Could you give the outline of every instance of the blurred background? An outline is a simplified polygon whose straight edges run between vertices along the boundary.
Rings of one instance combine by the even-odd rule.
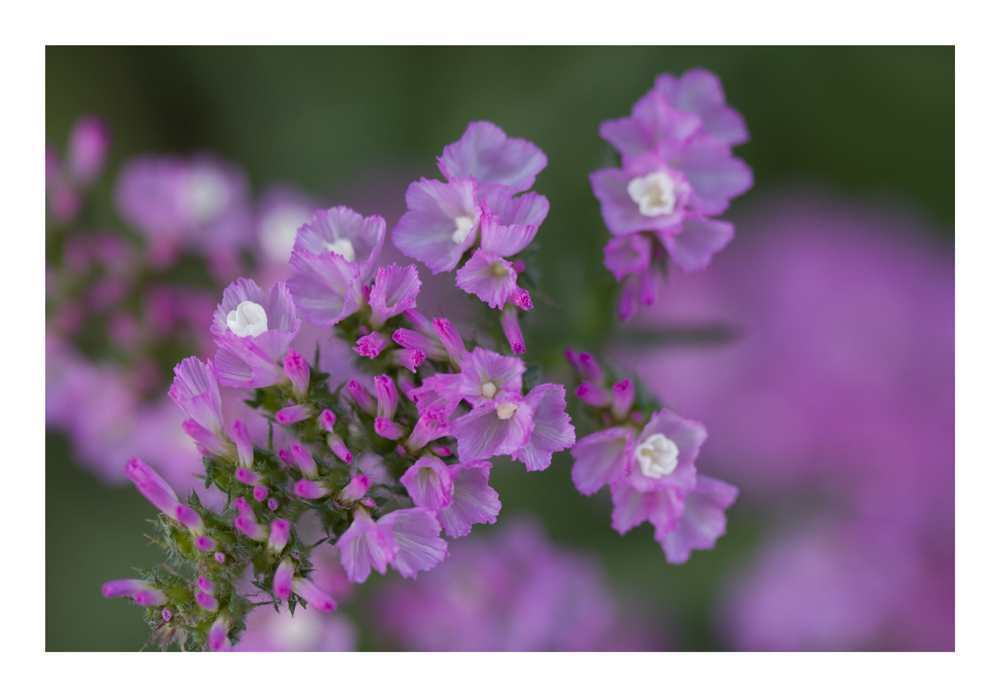
[[[553,381],[571,382],[561,353],[568,347],[594,352],[640,377],[661,401],[708,427],[699,469],[741,488],[724,537],[682,566],[668,565],[647,524],[621,537],[610,528],[610,495],[582,497],[570,482],[571,457],[559,452],[547,471],[533,474],[499,460],[490,477],[504,505],[497,524],[453,545],[453,558],[409,585],[391,573],[352,590],[331,576],[328,587],[342,603],[336,617],[293,630],[259,623],[257,648],[656,650],[954,650],[954,48],[47,48],[46,52],[46,139],[60,158],[80,114],[98,115],[110,127],[110,154],[84,203],[59,210],[49,174],[46,495],[46,650],[138,650],[150,635],[136,606],[100,597],[100,584],[163,561],[144,537],[153,509],[119,474],[130,456],[190,465],[178,408],[163,400],[172,364],[193,352],[210,357],[201,322],[229,282],[249,268],[262,286],[283,275],[280,211],[343,204],[394,225],[406,210],[404,194],[411,180],[439,177],[434,158],[474,120],[488,120],[542,148],[550,161],[532,189],[548,197],[552,210],[538,234],[541,296],[526,321],[527,359],[543,364]],[[608,235],[586,174],[615,164],[615,152],[597,135],[600,121],[626,116],[657,75],[701,66],[720,75],[730,105],[744,114],[752,139],[734,151],[754,169],[755,186],[722,216],[736,224],[736,237],[704,273],[670,272],[658,302],[621,328],[613,317],[615,281],[602,262]],[[145,233],[115,199],[117,174],[138,154],[188,155],[213,152],[212,166],[225,173],[233,215],[257,236],[233,258],[189,240],[175,256],[163,251],[138,279],[127,271]],[[139,326],[121,309],[131,303],[156,326]],[[428,631],[434,617],[455,617],[451,627]],[[139,335],[149,344],[142,357],[130,352]],[[510,576],[499,590],[482,580]],[[129,282],[149,291],[131,299]]]

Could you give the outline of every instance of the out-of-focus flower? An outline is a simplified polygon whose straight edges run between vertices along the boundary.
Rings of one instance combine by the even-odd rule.
[[[240,642],[234,647],[234,651],[266,652],[325,651],[354,651],[357,645],[357,631],[351,621],[339,613],[328,614],[311,608],[298,607],[292,615],[285,606],[278,612],[266,605],[253,610],[246,618],[246,630],[242,633]]]
[[[554,547],[538,524],[530,520],[508,521],[500,532],[490,538],[471,538],[453,543],[448,563],[412,582],[391,584],[375,595],[374,604],[380,630],[405,649],[425,651],[577,651],[616,650],[621,637],[633,628],[618,621],[618,604],[596,559]],[[650,650],[661,648],[639,630],[632,636],[642,636],[651,643],[630,648]]]

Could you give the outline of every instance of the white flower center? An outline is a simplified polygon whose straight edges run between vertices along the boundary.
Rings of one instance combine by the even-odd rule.
[[[497,392],[497,386],[492,382],[487,382],[481,386],[481,394],[487,399],[492,399]]]
[[[517,405],[510,403],[502,403],[496,407],[498,417],[502,420],[508,420],[513,416],[517,408]]]
[[[627,184],[627,192],[633,201],[639,205],[640,214],[651,217],[671,214],[674,210],[676,203],[675,183],[665,172],[654,172],[642,177],[636,177]]]
[[[456,244],[463,244],[468,237],[474,225],[474,218],[471,216],[460,216],[455,219],[455,224],[456,228],[451,237]]]
[[[227,317],[227,326],[238,336],[243,337],[250,336],[255,337],[268,330],[266,312],[262,306],[250,301],[242,301],[237,308],[229,313]]]
[[[679,449],[675,443],[661,434],[655,434],[648,437],[641,442],[636,450],[635,461],[639,464],[642,474],[651,479],[658,479],[674,471],[678,463]]]
[[[351,262],[355,261],[356,253],[352,243],[347,239],[338,239],[331,243],[329,242],[325,243],[325,245],[328,250],[343,257],[346,261]]]

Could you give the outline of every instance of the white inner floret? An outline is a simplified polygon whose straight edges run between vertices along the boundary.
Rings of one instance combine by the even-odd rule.
[[[636,449],[635,460],[639,465],[642,474],[651,479],[658,479],[674,471],[678,463],[679,449],[675,443],[661,434],[655,434],[643,440]]]
[[[510,403],[502,403],[496,407],[498,417],[502,420],[508,420],[513,416],[517,408],[517,405]]]
[[[327,242],[325,245],[328,250],[343,257],[346,261],[351,262],[355,261],[356,253],[353,245],[349,239],[338,239],[331,243]]]
[[[455,229],[451,237],[456,244],[461,244],[465,242],[471,232],[474,225],[474,217],[465,215],[455,218]]]
[[[627,185],[627,192],[633,201],[639,205],[640,214],[651,217],[671,214],[674,210],[676,203],[675,182],[665,172],[654,172],[645,176],[633,178]]]
[[[232,311],[227,315],[227,325],[238,337],[255,337],[268,330],[266,312],[262,306],[250,301],[243,301]]]
[[[224,178],[221,174],[209,169],[196,169],[190,172],[183,190],[183,198],[195,225],[204,225],[213,221],[225,210],[229,203],[228,187]]]
[[[492,399],[496,395],[497,391],[496,385],[492,382],[487,382],[481,386],[481,395],[487,399]]]

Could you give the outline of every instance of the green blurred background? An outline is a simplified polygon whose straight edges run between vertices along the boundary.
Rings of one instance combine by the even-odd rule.
[[[348,203],[365,187],[384,186],[379,194],[401,214],[406,183],[420,176],[437,177],[434,158],[474,120],[488,120],[544,149],[550,161],[533,188],[551,201],[540,252],[541,282],[552,303],[536,305],[528,329],[529,358],[555,367],[565,345],[595,350],[612,327],[613,278],[601,265],[606,233],[586,175],[613,162],[614,151],[596,133],[600,121],[625,116],[658,74],[702,66],[720,75],[730,104],[745,115],[752,140],[735,151],[754,168],[756,184],[724,217],[737,221],[757,196],[792,185],[813,184],[863,199],[896,201],[928,217],[949,241],[954,236],[954,47],[770,48],[627,47],[623,48],[118,48],[48,47],[46,53],[46,139],[62,148],[73,120],[84,111],[104,117],[114,132],[108,172],[139,152],[182,153],[207,148],[245,167],[256,193],[273,181],[287,181],[336,203]],[[142,537],[152,509],[133,489],[107,489],[73,463],[64,437],[49,433],[46,454],[46,650],[136,650],[149,636],[140,611],[128,603],[103,600],[99,585],[162,560]],[[676,646],[691,649],[722,648],[710,625],[711,599],[728,571],[747,558],[761,530],[762,513],[737,504],[730,512],[729,532],[712,552],[696,552],[686,566],[667,566],[646,525],[622,538],[609,527],[609,496],[581,497],[569,482],[570,457],[562,452],[548,471],[527,476],[517,468],[495,467],[490,480],[504,502],[500,520],[518,510],[535,511],[558,542],[600,553],[619,596],[671,624]],[[106,176],[97,195],[109,201],[113,177]],[[390,230],[398,218],[379,210],[358,209],[363,215],[384,214]],[[363,647],[379,647],[363,632]],[[116,225],[108,207],[103,221]]]

